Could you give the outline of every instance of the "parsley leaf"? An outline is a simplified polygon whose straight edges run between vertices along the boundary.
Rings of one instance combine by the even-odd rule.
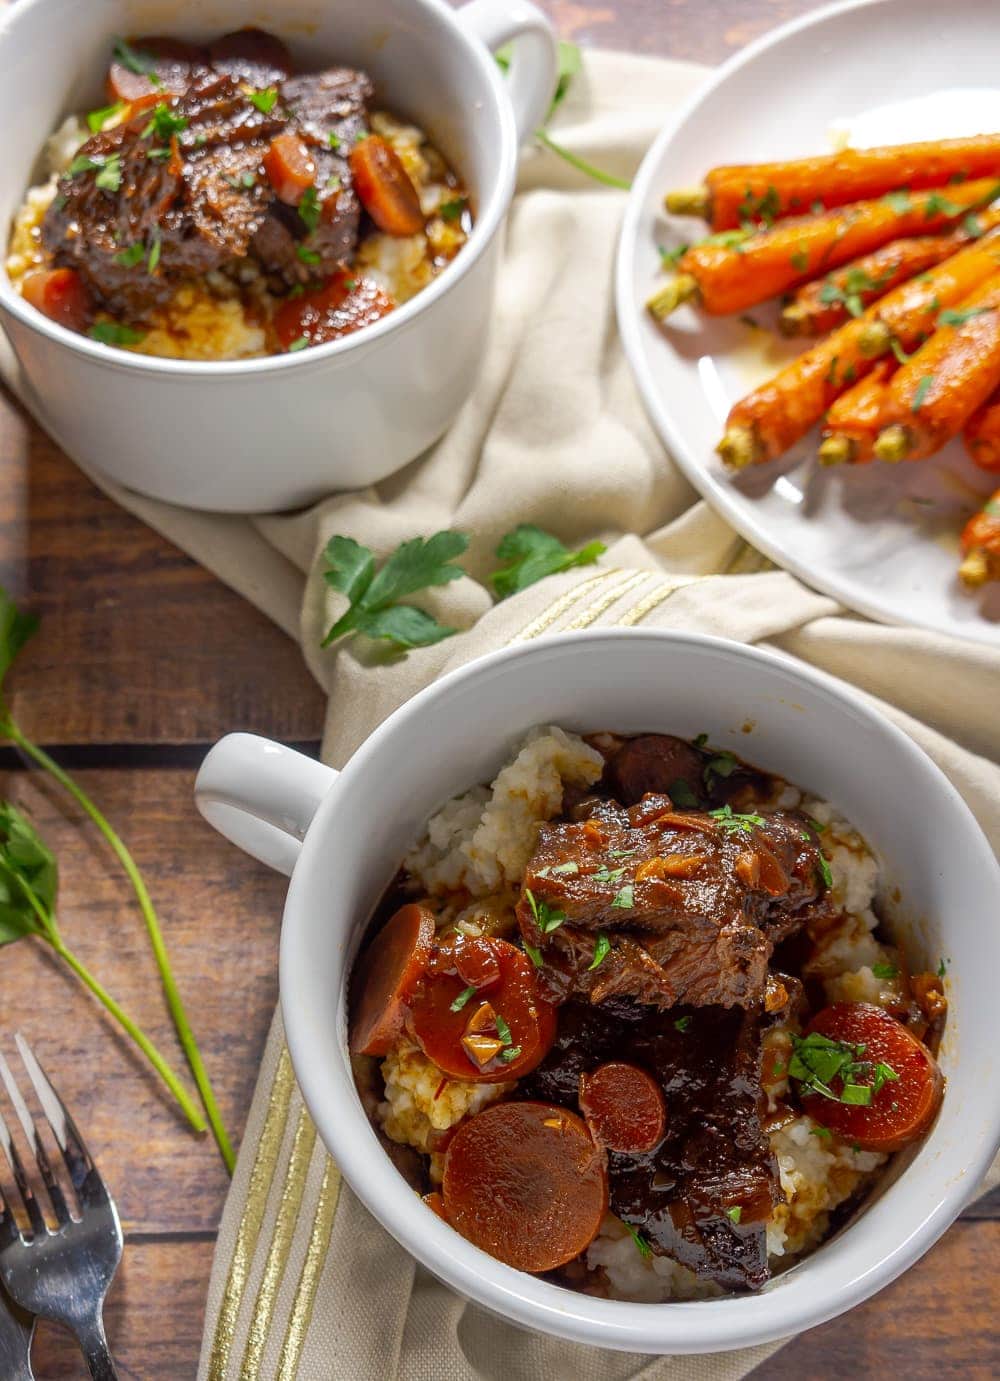
[[[742,1208],[738,1205],[726,1210],[726,1215],[734,1225],[739,1224],[742,1214]]]
[[[824,884],[828,888],[833,887],[833,875],[828,861],[826,857],[822,852],[818,852],[817,859],[817,866]]]
[[[469,538],[461,532],[442,531],[427,539],[418,537],[402,543],[376,572],[374,553],[347,536],[334,536],[323,552],[328,564],[323,576],[328,585],[346,596],[351,606],[331,627],[321,645],[326,646],[348,633],[359,632],[376,639],[385,639],[405,648],[429,645],[453,634],[456,630],[439,624],[432,616],[412,606],[399,604],[400,600],[423,589],[447,584],[465,574],[452,561],[467,549]]]
[[[912,413],[917,413],[922,406],[934,382],[934,374],[926,374],[921,377],[914,393],[911,408]]]
[[[92,339],[107,345],[124,347],[137,344],[144,338],[145,332],[141,331],[113,322],[96,322],[89,328],[88,334]]]
[[[623,1220],[623,1225],[631,1237],[641,1257],[645,1260],[651,1259],[652,1255],[652,1248],[648,1240],[631,1224]]]
[[[895,214],[901,216],[907,214],[913,209],[908,190],[904,189],[888,193],[882,199],[892,209]]]
[[[294,353],[306,348],[310,343],[309,337],[301,335],[291,342],[287,348],[287,353]]]
[[[889,980],[896,978],[899,972],[897,965],[886,963],[877,963],[872,966],[872,972],[875,977],[880,979]]]
[[[617,892],[611,903],[612,909],[632,909],[634,906],[634,891],[633,884],[626,884]]]
[[[276,104],[278,93],[276,88],[272,86],[265,89],[249,92],[249,99],[259,112],[269,114]]]
[[[114,154],[105,159],[103,165],[96,171],[95,184],[98,188],[112,192],[117,192],[122,184],[121,154]]]
[[[143,139],[155,134],[161,142],[167,143],[172,135],[180,132],[188,127],[188,120],[184,117],[175,114],[166,103],[160,101],[155,108],[151,118],[140,134]]]
[[[504,1018],[498,1013],[496,1013],[495,1020],[496,1027],[499,1038],[504,1046],[510,1046],[512,1043],[512,1035],[508,1024]]]
[[[148,52],[132,48],[123,38],[117,38],[114,44],[112,55],[114,60],[122,65],[135,74],[147,76],[152,84],[156,86],[161,86],[162,82],[156,71],[156,57]]]
[[[974,308],[969,308],[964,310],[946,309],[941,311],[937,319],[937,324],[956,327],[975,317],[991,310],[988,306]]]
[[[818,1094],[830,1100],[854,1106],[869,1106],[887,1082],[897,1080],[900,1076],[890,1065],[864,1060],[865,1045],[853,1045],[825,1036],[818,1032],[811,1032],[803,1038],[792,1033],[793,1051],[788,1071],[802,1086],[805,1091]],[[841,1084],[839,1093],[832,1086],[836,1080]]]
[[[144,246],[141,242],[136,242],[114,255],[114,259],[116,263],[125,267],[133,267],[145,260],[146,251]]]
[[[310,249],[300,242],[296,247],[296,254],[299,260],[309,265],[316,265],[321,263],[321,255],[317,251]]]
[[[86,118],[90,133],[98,133],[103,129],[106,122],[125,108],[125,102],[118,101],[110,105],[89,112]]]
[[[536,968],[541,968],[543,964],[542,956],[540,950],[522,938],[522,944],[524,951]]]
[[[680,260],[690,247],[688,243],[682,243],[670,249],[664,246],[657,246],[663,268],[671,268],[676,267]]]
[[[595,943],[592,962],[588,967],[588,971],[598,968],[610,951],[611,945],[609,938],[603,931],[598,931]]]
[[[728,803],[722,807],[709,812],[710,816],[716,819],[722,829],[729,833],[743,832],[750,833],[755,826],[761,826],[766,823],[761,815],[734,813]]]
[[[522,1053],[522,1046],[509,1046],[501,1051],[498,1057],[501,1061],[509,1063],[515,1059]]]
[[[933,191],[926,201],[923,219],[928,220],[939,214],[949,217],[957,216],[963,211],[964,207],[941,194]]]
[[[318,194],[315,186],[310,186],[305,189],[298,205],[298,214],[309,233],[314,232],[319,224],[321,210],[318,199]]]
[[[439,204],[437,212],[440,218],[447,222],[458,222],[461,218],[468,203],[465,197],[457,197]]]
[[[594,563],[607,548],[601,541],[592,541],[574,553],[555,536],[531,524],[521,524],[502,538],[495,554],[505,564],[493,573],[490,578],[498,596],[505,598],[528,587],[544,577],[576,567]]]
[[[672,801],[677,807],[695,809],[699,806],[699,800],[686,780],[677,778],[667,786],[667,793]]]
[[[677,1018],[673,1024],[675,1029],[680,1033],[684,1033],[690,1025],[692,1018],[690,1014]]]

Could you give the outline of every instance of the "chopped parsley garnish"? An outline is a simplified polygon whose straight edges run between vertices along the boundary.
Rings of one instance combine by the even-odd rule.
[[[301,350],[307,347],[310,343],[309,338],[303,334],[291,342],[287,348],[287,353],[293,353]]]
[[[625,874],[625,868],[621,867],[610,870],[606,864],[602,864],[594,873],[590,875],[592,881],[604,884],[617,884]]]
[[[690,1025],[692,1018],[690,1014],[677,1018],[673,1024],[675,1029],[680,1033],[684,1033]]]
[[[116,192],[120,189],[122,177],[120,154],[113,154],[104,160],[103,165],[96,171],[95,184],[99,189]]]
[[[508,1023],[498,1012],[495,1019],[497,1031],[499,1038],[504,1046],[510,1046],[512,1043],[512,1035]]]
[[[156,71],[156,57],[150,53],[135,49],[122,38],[117,38],[114,44],[112,56],[115,60],[135,74],[147,76],[152,84],[156,86],[162,86],[162,82]]]
[[[162,237],[159,227],[154,227],[151,236],[151,242],[147,264],[147,272],[152,275],[156,270],[160,261],[162,242]]]
[[[504,598],[527,588],[544,577],[595,562],[607,548],[601,541],[592,541],[576,551],[569,550],[557,537],[532,524],[520,524],[502,538],[495,553],[503,565],[491,574],[490,579],[498,596]]]
[[[722,247],[734,249],[738,253],[742,253],[742,245],[750,236],[752,232],[744,228],[743,229],[718,232],[705,238],[699,243],[718,245]]]
[[[875,280],[864,270],[853,268],[844,273],[842,286],[832,279],[827,279],[820,292],[820,301],[826,305],[843,304],[850,315],[856,317],[862,315],[864,308],[862,294],[866,292],[877,292],[887,280],[886,275]]]
[[[677,806],[683,808],[697,808],[699,804],[697,797],[688,783],[683,778],[677,778],[667,786],[667,792],[672,802]]]
[[[235,189],[251,189],[256,185],[257,179],[257,175],[254,171],[247,169],[242,174],[227,176],[226,181]]]
[[[168,142],[172,135],[186,129],[189,123],[187,119],[173,113],[167,104],[161,102],[155,107],[152,117],[141,132],[141,137],[146,138],[155,134],[160,141]]]
[[[824,381],[832,385],[836,383],[836,371],[839,360],[839,355],[834,355],[831,361],[828,371],[824,377]]]
[[[338,190],[341,186],[341,180],[337,175],[332,175],[327,179],[326,186],[327,190]]]
[[[912,211],[913,207],[908,190],[903,189],[891,192],[885,195],[883,199],[896,215],[902,216]]]
[[[702,775],[706,790],[711,793],[717,778],[728,778],[738,769],[739,763],[734,754],[725,750],[720,750],[711,757],[704,766]]]
[[[739,1223],[742,1215],[742,1211],[741,1207],[737,1205],[726,1210],[726,1215],[734,1225]]]
[[[938,977],[943,978],[946,976],[947,969],[946,960],[942,957],[936,972]]]
[[[144,246],[140,242],[136,242],[114,255],[114,261],[124,267],[134,267],[145,259],[146,251]]]
[[[316,230],[319,223],[321,211],[315,186],[311,186],[306,188],[298,205],[298,215],[310,233]]]
[[[765,825],[765,820],[761,815],[752,814],[734,813],[731,807],[728,803],[722,807],[709,812],[710,816],[715,819],[723,830],[729,833],[734,833],[740,831],[750,833],[754,827]]]
[[[147,154],[148,158],[158,161],[164,161],[168,159],[172,156],[172,149],[168,146],[161,146],[150,149]],[[232,185],[236,185],[235,180],[230,180]]]
[[[91,133],[97,133],[102,130],[106,122],[125,108],[125,102],[118,101],[110,105],[89,112],[86,118]]]
[[[522,943],[524,951],[536,968],[541,968],[543,964],[542,956],[540,950],[527,941],[522,939]]]
[[[903,364],[907,363],[912,356],[905,351],[897,337],[893,335],[890,339],[890,348],[898,363]]]
[[[329,131],[327,137],[328,145],[330,149],[335,150],[341,147],[341,138],[333,131]]]
[[[698,734],[692,741],[694,747],[701,749],[707,745],[709,736],[706,732]]]
[[[276,87],[269,87],[265,89],[249,92],[249,100],[262,114],[269,114],[273,109],[277,101],[278,93]]]
[[[817,199],[812,202],[811,209],[812,214],[817,215],[823,213],[826,209],[822,200]]]
[[[121,346],[127,346],[137,344],[144,338],[145,332],[113,322],[97,322],[89,328],[88,335],[95,340],[108,345]]]
[[[819,852],[817,858],[817,866],[824,885],[828,888],[833,887],[833,877],[828,860],[822,852]]]
[[[95,158],[85,155],[77,155],[68,166],[67,175],[71,177],[77,176],[85,172],[102,168],[105,162],[103,155]]]
[[[946,309],[941,311],[937,319],[939,325],[956,327],[975,317],[991,310],[988,306],[969,308],[964,310]]]
[[[477,991],[476,985],[470,985],[463,990],[454,1000],[450,1005],[451,1012],[460,1012]]]
[[[962,227],[965,234],[974,239],[980,238],[984,233],[985,228],[979,217],[976,213],[971,212],[962,220]]]
[[[610,856],[616,858],[626,858],[634,856],[638,849],[624,849],[612,850]]]
[[[898,1079],[898,1073],[888,1064],[863,1060],[866,1045],[851,1045],[825,1036],[818,1032],[811,1032],[803,1038],[792,1033],[793,1051],[789,1068],[790,1075],[801,1083],[803,1090],[818,1094],[832,1101],[859,1106],[868,1106],[886,1083]],[[835,1092],[832,1086],[839,1079],[840,1092]]]
[[[877,963],[872,966],[872,972],[875,977],[880,979],[889,980],[896,978],[899,972],[897,965],[886,963]]]
[[[670,249],[664,246],[657,246],[661,261],[661,265],[665,268],[669,268],[676,267],[679,261],[691,246],[687,243],[683,243]]]
[[[924,219],[928,220],[939,214],[950,217],[959,215],[964,209],[962,205],[951,200],[938,192],[933,192],[928,198],[925,206]]]
[[[919,411],[925,400],[929,391],[934,383],[934,374],[925,374],[919,381],[913,397],[911,406],[911,410],[914,414]]]
[[[456,222],[460,220],[466,207],[466,198],[458,197],[438,205],[438,215],[447,222]]]
[[[498,1057],[503,1062],[508,1063],[514,1060],[522,1053],[522,1046],[510,1046],[501,1051]]]
[[[646,1238],[631,1224],[627,1222],[623,1222],[624,1227],[626,1228],[642,1258],[647,1260],[652,1257],[652,1249],[650,1244]]]
[[[832,1139],[832,1133],[830,1129],[822,1126],[817,1126],[810,1129],[810,1135],[814,1136],[820,1139],[827,1140]]]
[[[554,866],[550,869],[552,875],[574,875],[579,873],[579,865],[574,859]]]
[[[316,265],[321,263],[321,256],[317,251],[310,249],[303,244],[296,245],[296,256],[303,262],[309,265]]]
[[[610,951],[611,945],[609,938],[603,931],[598,931],[594,948],[592,963],[588,966],[588,970],[592,970],[598,968]]]
[[[809,255],[807,250],[800,248],[791,254],[789,262],[794,269],[798,272],[805,272],[809,266]]]
[[[744,199],[738,206],[738,215],[741,222],[761,222],[766,225],[770,226],[780,213],[781,208],[780,197],[776,187],[770,184],[762,195],[756,197],[748,186],[745,192]]]
[[[616,894],[611,903],[612,909],[632,909],[634,906],[634,886],[630,883],[623,886]]]
[[[564,911],[551,907],[544,901],[538,901],[530,889],[525,888],[524,892],[534,919],[542,934],[547,934],[559,928],[566,919]]]

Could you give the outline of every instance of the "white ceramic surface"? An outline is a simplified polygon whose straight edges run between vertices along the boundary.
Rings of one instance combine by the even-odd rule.
[[[20,299],[0,266],[0,316],[20,365],[19,386],[41,422],[72,457],[137,491],[190,507],[237,512],[288,509],[341,489],[370,484],[408,463],[444,431],[471,390],[485,345],[503,222],[513,193],[519,144],[544,116],[555,84],[556,44],[546,18],[526,0],[475,0],[458,11],[438,0],[181,0],[168,6],[152,0],[20,0],[0,13],[0,63],[11,120],[0,172],[0,226],[5,234],[46,138],[67,113],[103,104],[102,80],[114,36],[154,32],[196,39],[255,24],[282,35],[303,70],[332,62],[364,67],[375,78],[378,101],[423,126],[467,182],[477,220],[467,245],[433,284],[390,316],[349,338],[290,355],[232,363],[165,361],[112,349],[51,322]],[[502,76],[490,50],[515,41],[509,81]]]
[[[974,468],[958,442],[924,464],[823,469],[813,462],[818,437],[814,431],[784,459],[734,479],[714,453],[730,406],[809,344],[768,335],[736,319],[710,318],[684,307],[661,330],[643,309],[662,273],[657,245],[673,246],[706,234],[703,222],[665,216],[661,199],[668,188],[695,183],[715,164],[778,159],[831,150],[833,129],[847,130],[859,146],[1000,129],[1000,86],[993,40],[1000,36],[1000,10],[983,0],[952,0],[944,13],[938,0],[855,0],[790,23],[738,54],[713,76],[652,146],[635,180],[622,231],[617,270],[617,311],[624,345],[650,416],[687,478],[749,542],[808,583],[877,620],[921,625],[1000,646],[1000,586],[972,596],[960,588],[958,534],[964,519],[998,480]],[[753,318],[773,322],[773,311],[754,309]]]
[[[778,655],[696,635],[622,630],[560,636],[497,652],[448,675],[404,705],[371,736],[339,774],[265,740],[238,733],[219,742],[204,761],[195,790],[203,814],[243,848],[292,874],[281,939],[280,986],[285,1028],[297,1078],[321,1136],[357,1194],[400,1243],[452,1288],[519,1323],[577,1341],[646,1353],[709,1352],[781,1338],[828,1319],[870,1296],[914,1262],[947,1227],[973,1193],[1000,1140],[1000,1071],[995,1058],[995,974],[1000,971],[1000,928],[995,921],[1000,869],[968,809],[941,773],[914,744],[843,685]],[[949,1082],[941,1115],[927,1138],[852,1225],[758,1295],[662,1306],[591,1299],[506,1267],[466,1242],[423,1206],[381,1150],[354,1089],[346,1047],[346,981],[361,935],[378,897],[431,814],[451,795],[491,778],[525,729],[549,721],[580,730],[707,732],[711,740],[829,797],[866,835],[880,857],[887,887],[898,886],[914,962],[948,961],[951,1008],[941,1058]]]

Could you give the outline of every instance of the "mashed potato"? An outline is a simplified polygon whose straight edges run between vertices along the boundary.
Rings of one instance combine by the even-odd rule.
[[[564,787],[588,788],[602,775],[603,759],[579,737],[552,725],[529,733],[489,787],[476,787],[447,803],[430,821],[427,832],[405,858],[405,867],[426,892],[440,924],[458,925],[471,933],[500,933],[513,927],[518,886],[541,824],[561,812]],[[898,977],[879,977],[898,969],[899,953],[875,939],[879,865],[864,840],[831,805],[786,785],[774,799],[756,806],[759,810],[801,809],[821,826],[819,841],[832,875],[830,895],[840,913],[835,923],[814,939],[814,952],[804,972],[822,982],[827,1001],[866,1001],[891,1008],[903,997]],[[857,1150],[801,1113],[769,1133],[786,1202],[774,1208],[767,1225],[767,1248],[773,1271],[783,1269],[824,1238],[834,1210],[860,1194],[888,1156]],[[442,1157],[434,1152],[434,1133],[445,1131],[517,1085],[486,1085],[443,1080],[438,1070],[413,1047],[404,1047],[384,1060],[385,1098],[377,1114],[387,1135],[430,1155],[431,1178],[439,1180]],[[608,1213],[585,1259],[611,1298],[650,1302],[716,1297],[725,1291],[669,1258],[650,1254],[615,1215]],[[774,1026],[764,1036],[764,1085],[771,1113],[783,1106],[794,1027]]]

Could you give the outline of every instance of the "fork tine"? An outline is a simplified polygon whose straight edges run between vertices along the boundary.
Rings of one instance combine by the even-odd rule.
[[[34,1234],[44,1234],[46,1230],[44,1219],[33,1191],[24,1170],[23,1164],[3,1116],[0,1111],[0,1141],[14,1177],[15,1183],[31,1225]],[[9,1092],[13,1081],[3,1056],[0,1053],[0,1075]],[[9,1204],[6,1212],[12,1216]]]
[[[103,1182],[76,1126],[25,1038],[19,1032],[15,1034],[15,1043],[55,1139],[64,1158],[72,1182],[82,1207],[109,1197]]]
[[[47,1152],[37,1130],[34,1120],[6,1061],[0,1055],[0,1074],[6,1087],[46,1188],[58,1225],[63,1226],[71,1220],[71,1214],[61,1186],[53,1173]]]

